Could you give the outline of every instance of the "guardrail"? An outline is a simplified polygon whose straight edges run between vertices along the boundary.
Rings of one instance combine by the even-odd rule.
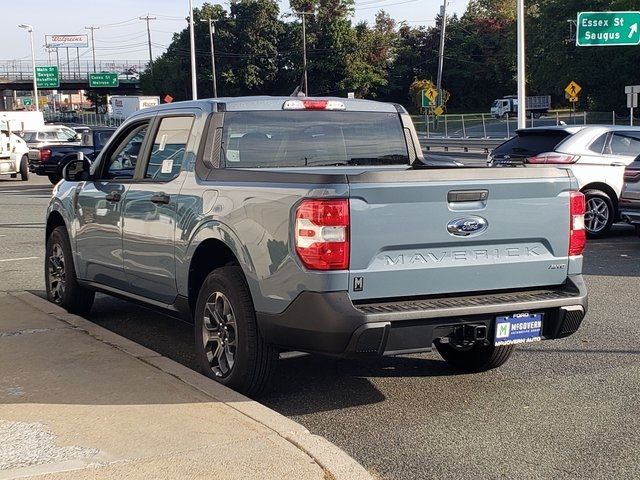
[[[45,112],[44,115],[45,121],[49,123],[56,123],[71,124],[93,126],[107,126],[116,127],[123,123],[123,119],[111,117],[110,115],[104,114],[97,114],[89,112]]]

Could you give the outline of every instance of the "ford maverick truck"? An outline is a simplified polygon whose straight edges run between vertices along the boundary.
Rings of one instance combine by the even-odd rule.
[[[483,371],[503,365],[517,344],[562,338],[577,331],[587,310],[587,293],[581,272],[584,243],[584,198],[569,170],[550,167],[536,169],[436,168],[425,162],[411,119],[402,106],[362,100],[332,98],[246,97],[183,102],[146,109],[131,116],[115,133],[93,162],[80,158],[65,165],[62,182],[56,185],[47,213],[45,277],[48,299],[74,313],[88,314],[96,292],[110,293],[193,321],[195,346],[203,373],[246,394],[256,394],[268,385],[281,351],[292,350],[344,357],[369,357],[424,352],[434,347],[449,364],[465,371]]]

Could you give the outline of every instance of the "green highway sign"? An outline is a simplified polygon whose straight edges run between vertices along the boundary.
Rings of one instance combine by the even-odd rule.
[[[60,84],[59,72],[57,66],[41,66],[36,68],[36,72],[35,70],[37,87],[43,89],[55,89],[59,88]]]
[[[22,101],[23,106],[29,106],[33,105],[33,99],[31,98],[23,98]]]
[[[119,79],[117,73],[105,72],[100,73],[89,73],[89,86],[92,88],[98,88],[119,87]]]
[[[622,11],[618,12],[579,12],[577,19],[576,42],[577,46],[613,46],[636,45],[640,44],[640,12],[634,11]]]

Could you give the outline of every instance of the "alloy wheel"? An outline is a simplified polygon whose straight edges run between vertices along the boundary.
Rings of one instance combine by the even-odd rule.
[[[608,205],[603,199],[596,197],[591,197],[587,201],[585,216],[585,225],[588,231],[592,233],[597,233],[603,230],[606,226],[609,220],[610,213]]]
[[[226,377],[233,369],[237,347],[237,333],[235,313],[227,297],[222,292],[213,292],[205,304],[202,332],[203,343],[206,356],[211,369],[217,377]]]
[[[66,282],[65,260],[63,250],[60,244],[54,242],[48,264],[48,278],[51,295],[54,302],[60,304],[64,297]]]

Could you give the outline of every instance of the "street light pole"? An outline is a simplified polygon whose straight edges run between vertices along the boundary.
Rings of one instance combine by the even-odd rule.
[[[39,111],[39,104],[37,84],[36,75],[36,68],[35,53],[33,35],[33,26],[26,24],[21,24],[17,26],[20,28],[27,29],[30,38],[30,42],[32,62],[33,83],[34,99],[35,107],[36,111]]]
[[[190,13],[189,17],[190,39],[190,50],[191,64],[192,98],[193,100],[197,100],[198,96],[197,91],[196,62],[195,47],[194,24],[193,4],[193,0],[189,0],[189,5]]]
[[[213,93],[213,97],[218,98],[217,91],[216,71],[215,54],[214,38],[215,30],[215,25],[213,20],[210,18],[207,20],[201,20],[204,22],[208,21],[209,27],[210,44],[211,52],[212,71]]]
[[[156,20],[156,17],[152,17],[147,14],[147,16],[145,17],[139,17],[140,20],[144,20],[146,21],[147,29],[148,45],[149,55],[149,62],[150,72],[153,77],[153,64],[152,47],[150,27],[150,21],[152,20]]]
[[[525,19],[524,0],[517,0],[517,85],[518,107],[518,128],[526,128],[526,74],[525,51]]]

